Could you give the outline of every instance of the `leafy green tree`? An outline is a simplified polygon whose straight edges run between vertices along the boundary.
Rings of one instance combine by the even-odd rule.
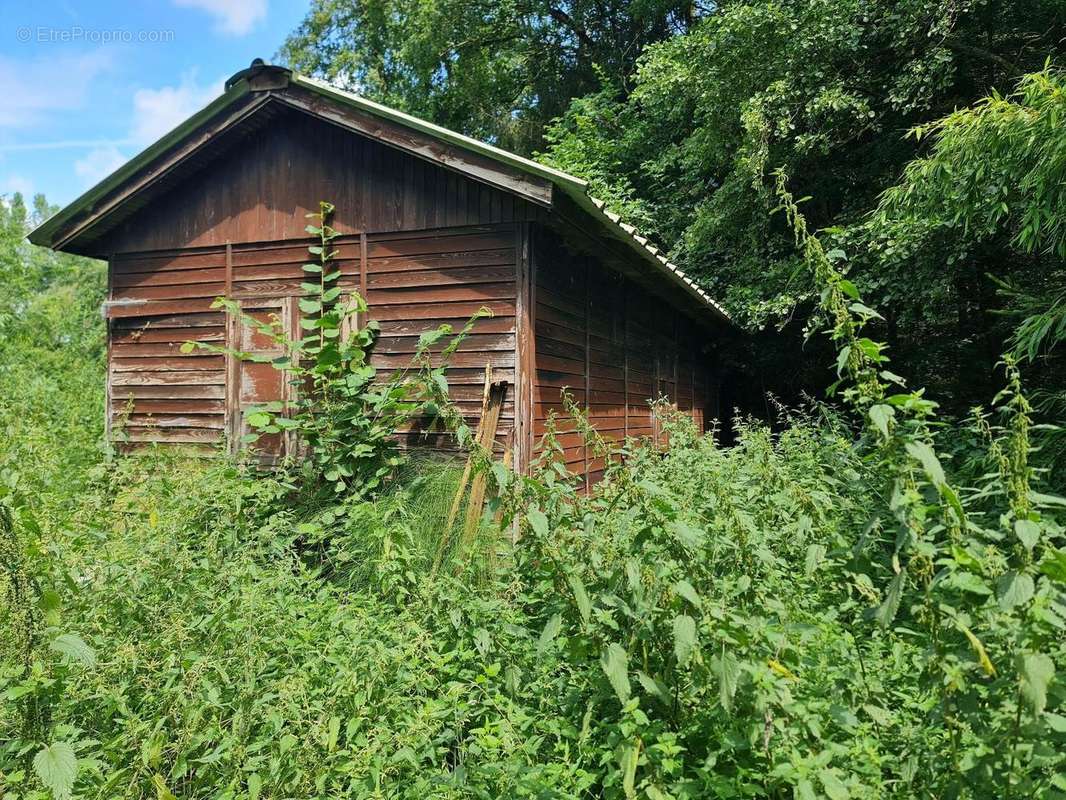
[[[418,0],[315,0],[307,17],[282,48],[280,56],[295,68],[347,85],[375,99],[524,153],[540,145],[543,125],[565,111],[571,98],[595,90],[601,74],[624,87],[644,46],[688,30],[707,10],[701,3],[661,0],[634,3],[623,0],[447,0],[429,3]]]
[[[986,393],[974,387],[976,378],[992,379],[1002,336],[989,335],[988,312],[998,305],[994,284],[983,276],[1000,268],[1008,255],[998,242],[987,242],[976,268],[963,249],[951,244],[926,263],[885,264],[878,252],[869,252],[865,219],[925,145],[905,132],[975,102],[991,91],[1009,92],[1024,73],[1041,69],[1048,57],[1062,55],[1062,5],[1036,0],[1008,4],[982,1],[947,4],[926,0],[876,4],[862,0],[820,0],[816,2],[730,2],[683,34],[646,49],[628,92],[609,82],[598,93],[580,99],[549,129],[547,157],[558,166],[585,176],[606,199],[667,245],[685,270],[702,278],[744,324],[788,323],[797,304],[813,301],[810,284],[803,279],[791,235],[779,217],[773,217],[766,168],[786,168],[799,195],[813,197],[803,208],[814,229],[833,228],[846,247],[855,278],[885,313],[887,337],[906,362],[951,405]],[[794,339],[784,339],[769,350],[792,360]],[[782,359],[777,366],[786,376],[796,369]],[[795,383],[811,385],[811,376],[798,375]]]
[[[862,233],[886,269],[929,276],[946,263],[987,292],[998,289],[998,315],[985,315],[986,338],[998,341],[1007,336],[1017,358],[1026,362],[1027,373],[1038,388],[1033,395],[1039,412],[1057,421],[1066,413],[1066,389],[1061,378],[1064,358],[1062,344],[1066,337],[1066,217],[1066,140],[1060,125],[1066,111],[1066,73],[1051,68],[1025,76],[1014,93],[1006,96],[996,94],[914,131],[916,139],[932,143],[927,153],[907,165],[902,181],[885,193],[879,208]],[[1049,462],[1061,468],[1066,461],[1066,437],[1060,432],[1050,433]]]

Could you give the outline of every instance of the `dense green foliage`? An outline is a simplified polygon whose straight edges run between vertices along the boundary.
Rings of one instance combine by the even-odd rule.
[[[447,419],[446,370],[425,370],[419,394],[377,395],[364,361],[373,326],[347,331],[330,276],[328,220],[312,226],[323,257],[304,301],[309,323],[283,368],[316,388],[290,417],[265,408],[257,424],[268,435],[299,425],[308,458],[267,477],[233,460],[187,461],[168,451],[109,461],[100,445],[103,342],[100,265],[38,252],[21,241],[30,218],[19,200],[0,206],[0,632],[0,795],[7,797],[267,798],[310,797],[556,798],[1066,798],[1066,506],[1054,437],[1062,408],[1064,75],[1045,60],[1061,56],[1062,7],[1055,2],[728,2],[707,9],[656,4],[403,4],[321,1],[285,48],[293,64],[359,85],[384,100],[521,149],[547,142],[549,160],[589,178],[596,192],[663,240],[751,326],[784,321],[785,334],[769,350],[780,363],[805,335],[811,372],[790,385],[828,383],[834,407],[810,401],[767,422],[739,420],[737,446],[725,448],[659,403],[670,441],[662,450],[634,441],[615,452],[570,408],[593,449],[608,460],[605,480],[586,496],[556,460],[552,437],[532,476],[519,476],[477,454],[495,489],[477,541],[446,544],[456,469],[442,464],[401,464],[367,409],[399,413],[434,399]],[[1034,411],[1021,377],[1038,382]]]
[[[1063,61],[1066,8],[1056,0],[993,0],[874,2],[867,0],[747,0],[679,9],[657,3],[539,4],[361,3],[333,0],[318,4],[281,53],[295,66],[346,81],[353,87],[470,133],[498,138],[506,146],[541,141],[545,160],[588,179],[594,191],[663,247],[686,272],[700,278],[746,327],[783,326],[785,335],[762,338],[742,360],[747,372],[757,363],[766,386],[793,398],[803,389],[819,393],[826,383],[822,353],[802,359],[802,321],[813,300],[786,227],[767,213],[774,205],[769,171],[786,168],[814,229],[832,228],[849,257],[853,277],[884,315],[882,334],[911,373],[959,414],[996,392],[996,363],[1021,319],[996,313],[1007,308],[1042,314],[1062,292],[1062,255],[1017,238],[1022,204],[1056,209],[1038,186],[1057,187],[1062,164],[1053,155],[1063,138],[1052,129],[1063,99],[1057,74],[1028,79],[1019,98],[1004,100],[1026,76]],[[903,234],[880,209],[882,192],[910,179],[947,128],[933,124],[955,111],[949,130],[957,133],[972,118],[970,141],[982,141],[996,124],[1011,141],[988,135],[988,148],[970,162],[968,196],[955,189],[949,168],[923,193],[923,208],[953,223],[968,217],[966,203],[1010,191],[1011,214],[988,216],[964,232],[919,226]],[[1061,371],[1051,366],[1031,378],[1052,391],[1062,388]],[[1000,180],[1024,162],[1037,170],[1029,183]],[[906,135],[915,126],[927,126],[921,138]],[[998,91],[1000,98],[991,106],[982,99]],[[1004,281],[1017,299],[1001,296]],[[1043,108],[1040,120],[1025,112]],[[375,77],[385,69],[396,80]]]
[[[595,90],[603,73],[620,84],[626,81],[645,45],[689,29],[702,14],[701,5],[670,0],[647,0],[641,3],[538,0],[446,0],[429,4],[415,0],[316,0],[304,22],[282,47],[282,57],[292,66],[354,88],[385,103],[525,153],[541,144],[544,125],[566,110],[570,98]]]
[[[874,3],[830,0],[818,2],[728,4],[690,33],[645,50],[631,92],[620,97],[614,86],[577,101],[549,132],[551,161],[590,178],[597,190],[664,241],[685,270],[702,277],[746,325],[784,324],[788,336],[770,345],[771,362],[785,367],[783,390],[822,385],[821,376],[789,367],[791,342],[800,332],[792,312],[814,300],[797,262],[788,229],[766,213],[773,204],[767,170],[787,169],[797,195],[811,198],[804,208],[814,228],[829,228],[851,258],[852,277],[884,313],[883,334],[911,370],[958,413],[994,392],[996,362],[1013,328],[994,314],[1008,303],[997,295],[997,279],[1034,293],[1062,266],[1061,254],[1018,253],[1004,220],[909,246],[925,226],[909,229],[902,244],[884,215],[869,216],[879,208],[881,193],[893,186],[947,129],[936,125],[925,138],[907,137],[907,130],[977,103],[991,91],[1012,92],[1025,73],[1042,69],[1049,57],[1061,57],[1063,10],[1060,3]],[[1017,112],[1013,153],[990,144],[985,160],[971,161],[971,190],[989,197],[1004,190],[1001,181],[1021,159],[1043,169],[1057,170],[1039,124]],[[923,200],[948,221],[967,215],[948,168],[941,183],[927,185]],[[1016,200],[1035,187],[1010,181]],[[1023,104],[1033,102],[1039,80],[1033,80]],[[1061,94],[1050,93],[1045,104],[1061,105]],[[956,113],[957,122],[974,114],[969,109]]]
[[[104,462],[96,395],[83,389],[102,370],[96,265],[71,262],[69,276],[86,287],[79,303],[62,273],[10,305],[0,424],[17,433],[1,449],[0,780],[11,798],[520,797],[779,797],[1066,797],[1066,536],[1061,525],[1066,502],[1046,492],[1030,460],[1028,406],[1011,376],[996,414],[974,420],[971,444],[946,457],[933,403],[886,370],[884,347],[864,334],[877,321],[784,193],[785,209],[820,300],[818,322],[839,349],[840,399],[865,425],[824,407],[783,413],[778,434],[759,423],[742,423],[738,446],[723,450],[683,417],[670,420],[666,452],[634,443],[610,457],[607,480],[586,497],[548,451],[530,478],[491,468],[501,499],[490,508],[482,542],[433,568],[454,480],[449,467],[423,466],[373,495],[340,491],[330,509],[299,491],[298,472],[265,477],[228,460],[186,461],[168,451]],[[333,519],[328,538],[315,535],[326,513]],[[523,536],[511,547],[511,518]],[[23,250],[26,265],[45,257]]]

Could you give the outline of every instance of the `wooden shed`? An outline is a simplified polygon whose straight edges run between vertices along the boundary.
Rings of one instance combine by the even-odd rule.
[[[729,319],[702,290],[590,194],[578,178],[259,60],[229,79],[223,95],[33,231],[33,243],[108,261],[108,431],[126,443],[163,442],[213,446],[240,438],[243,409],[287,392],[283,375],[267,364],[252,364],[202,351],[179,352],[188,339],[255,349],[252,333],[210,306],[217,296],[230,297],[254,315],[276,314],[295,330],[308,237],[305,217],[322,199],[332,203],[344,284],[363,293],[381,327],[372,362],[383,371],[408,362],[420,332],[447,322],[460,325],[483,305],[491,309],[453,359],[448,373],[452,396],[475,424],[480,410],[485,363],[510,384],[496,439],[501,447],[512,446],[517,468],[528,466],[550,413],[561,409],[560,394],[567,386],[597,428],[611,439],[655,433],[648,399],[664,395],[701,424],[717,414],[718,389],[712,353]],[[580,436],[562,429],[569,466],[595,480],[601,468],[583,449]],[[447,448],[450,437],[417,432],[397,432],[411,444]]]

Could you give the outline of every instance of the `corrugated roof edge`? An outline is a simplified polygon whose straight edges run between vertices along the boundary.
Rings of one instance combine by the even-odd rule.
[[[605,207],[604,202],[589,195],[587,182],[577,177],[370,100],[317,79],[290,72],[291,83],[446,142],[482,155],[523,172],[548,180],[593,217],[600,219],[615,238],[629,246],[643,259],[726,322],[732,322],[727,312],[697,284],[663,256],[634,229]],[[240,79],[229,85],[224,93],[34,229],[28,236],[29,241],[37,245],[51,247],[56,233],[61,227],[197,127],[251,90],[242,70]]]
[[[616,238],[629,246],[646,261],[710,309],[725,322],[733,323],[729,314],[695,282],[666,258],[631,226],[623,222],[620,217],[607,209],[604,202],[590,195],[587,182],[577,177],[435,124],[380,104],[317,79],[293,73],[292,82],[324,96],[343,102],[356,108],[421,132],[432,137],[480,154],[529,174],[548,180],[578,204],[581,208],[607,225]]]

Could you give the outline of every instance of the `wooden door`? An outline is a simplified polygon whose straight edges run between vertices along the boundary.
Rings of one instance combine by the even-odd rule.
[[[237,451],[243,446],[242,438],[251,431],[246,421],[247,414],[257,406],[276,401],[286,402],[292,399],[294,390],[290,383],[290,374],[277,368],[270,362],[287,354],[284,346],[275,339],[240,318],[234,317],[230,319],[229,334],[231,348],[263,359],[255,361],[231,357],[228,374],[228,428],[232,448]],[[286,338],[291,340],[298,330],[298,309],[296,297],[243,299],[238,301],[243,315],[260,323],[269,324]],[[263,463],[275,464],[292,451],[291,437],[283,433],[263,434],[251,447]]]

